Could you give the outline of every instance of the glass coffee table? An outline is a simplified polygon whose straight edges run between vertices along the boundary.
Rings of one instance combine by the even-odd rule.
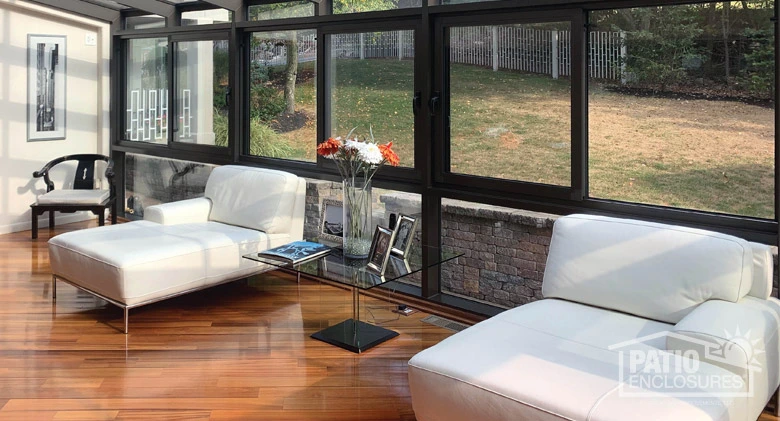
[[[296,264],[292,264],[264,257],[256,253],[242,256],[248,259],[295,272],[300,280],[301,274],[338,283],[350,287],[352,294],[352,318],[314,333],[311,337],[356,353],[360,353],[397,336],[397,332],[361,321],[360,314],[359,291],[366,290],[419,273],[424,269],[437,266],[461,256],[462,254],[442,250],[438,254],[438,258],[431,259],[426,266],[422,264],[422,247],[413,245],[408,259],[400,259],[392,255],[383,276],[367,267],[368,259],[351,259],[343,256],[341,249],[333,248],[329,254]],[[436,257],[436,252],[428,254]]]

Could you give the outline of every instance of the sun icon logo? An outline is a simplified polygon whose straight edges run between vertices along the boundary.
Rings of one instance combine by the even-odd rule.
[[[735,361],[746,361],[748,370],[754,372],[761,372],[761,366],[757,355],[764,354],[765,350],[760,348],[761,338],[751,339],[751,331],[749,330],[742,335],[739,328],[732,334],[728,331],[724,331],[725,339],[716,339],[718,343],[719,347],[712,349],[711,353],[714,358],[721,359],[725,363],[733,365]]]

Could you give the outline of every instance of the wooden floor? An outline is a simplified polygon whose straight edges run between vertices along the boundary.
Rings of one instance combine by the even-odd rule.
[[[131,311],[129,336],[121,333],[122,317],[121,310],[60,282],[56,306],[52,303],[47,241],[54,234],[93,225],[84,223],[58,227],[52,234],[43,228],[37,241],[30,241],[30,231],[0,236],[0,420],[329,420],[414,420],[407,379],[407,362],[411,356],[449,336],[452,332],[421,322],[424,312],[402,317],[390,312],[391,303],[363,297],[361,319],[376,322],[399,332],[400,336],[360,355],[309,338],[310,334],[351,316],[351,294],[346,290],[305,280],[299,285],[287,274],[266,274],[247,281],[241,281]],[[760,421],[779,421],[765,412]]]
[[[312,333],[351,316],[351,292],[306,280],[299,285],[287,274],[268,274],[245,281],[239,281],[131,311],[129,336],[118,332],[122,325],[122,310],[59,282],[57,304],[52,304],[50,282],[51,277],[46,240],[56,233],[87,227],[86,223],[58,227],[53,234],[42,228],[38,241],[30,241],[30,231],[0,236],[0,420],[279,420],[414,420],[407,379],[407,360],[416,353],[446,338],[452,332],[422,322],[423,312],[406,317],[390,313],[391,303],[363,297],[361,319],[377,322],[400,333],[398,337],[360,355],[308,338]]]

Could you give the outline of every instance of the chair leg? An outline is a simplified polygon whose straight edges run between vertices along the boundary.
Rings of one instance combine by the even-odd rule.
[[[99,226],[104,226],[105,222],[105,209],[101,209],[98,213],[97,211],[98,217]]]
[[[117,223],[117,218],[118,204],[117,206],[118,201],[115,200],[111,205],[110,210],[111,224],[114,225]]]
[[[50,230],[54,229],[55,223],[55,211],[51,210],[53,211],[49,211],[49,228]]]
[[[31,228],[32,234],[32,238],[33,240],[38,238],[38,215],[34,208],[32,211]]]
[[[56,276],[54,275],[52,275],[52,295],[53,301],[56,301],[57,296],[56,283]]]

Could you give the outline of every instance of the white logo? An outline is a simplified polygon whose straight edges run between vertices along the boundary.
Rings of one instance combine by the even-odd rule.
[[[613,345],[607,349],[618,352],[619,366],[619,395],[629,397],[657,397],[659,393],[667,396],[688,397],[753,397],[754,374],[763,370],[758,356],[764,353],[760,339],[751,339],[751,330],[742,334],[738,328],[734,333],[725,332],[722,338],[705,335],[694,335],[675,332],[661,332]]]

